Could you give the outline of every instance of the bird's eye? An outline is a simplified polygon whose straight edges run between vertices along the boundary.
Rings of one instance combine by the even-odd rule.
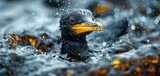
[[[69,20],[69,21],[71,24],[75,24],[76,22],[75,18],[71,16]]]

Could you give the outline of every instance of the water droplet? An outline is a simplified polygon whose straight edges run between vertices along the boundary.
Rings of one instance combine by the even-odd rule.
[[[122,40],[118,41],[121,42],[122,42]]]
[[[147,42],[150,42],[150,40],[147,40]]]
[[[99,55],[102,57],[103,57],[103,54]]]
[[[131,27],[131,30],[135,30],[135,26],[133,24]]]
[[[106,42],[103,42],[102,45],[105,46],[106,46]]]
[[[104,50],[106,49],[102,49],[102,52],[106,51]]]
[[[57,11],[56,15],[60,14],[58,13]]]

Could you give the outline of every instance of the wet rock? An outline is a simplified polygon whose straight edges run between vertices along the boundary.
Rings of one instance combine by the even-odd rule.
[[[92,2],[88,4],[86,8],[90,10],[93,14],[94,17],[102,17],[105,18],[103,17],[114,15],[113,6],[112,4],[107,2],[103,0],[99,1],[94,0],[93,2],[92,0]]]
[[[28,34],[23,34],[17,35],[19,34],[13,34],[5,35],[4,38],[5,39],[7,44],[9,44],[11,48],[15,48],[17,46],[33,46],[39,50],[41,50],[43,52],[47,52],[51,50],[51,48],[55,47],[54,46],[54,42],[56,42],[56,39],[55,41],[49,37],[46,33],[45,33],[41,34],[41,35],[36,37],[36,36]],[[23,36],[20,36],[21,35]],[[58,43],[58,40],[57,41]]]
[[[99,39],[107,42],[109,42],[112,41],[110,42],[117,40],[117,38],[121,36],[126,34],[127,32],[128,25],[128,21],[127,18],[121,18],[119,19],[118,19],[104,26],[104,30],[96,35],[95,36],[95,37],[99,37],[102,39]]]

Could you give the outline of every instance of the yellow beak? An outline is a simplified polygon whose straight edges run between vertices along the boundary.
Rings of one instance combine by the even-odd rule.
[[[71,28],[75,33],[76,34],[78,35],[81,34],[94,31],[102,31],[103,29],[103,27],[101,23],[99,22],[95,23],[83,23],[77,24],[71,27]]]

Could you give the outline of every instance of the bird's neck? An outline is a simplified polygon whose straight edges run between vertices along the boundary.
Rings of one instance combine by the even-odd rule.
[[[81,36],[69,35],[65,34],[64,36],[62,33],[62,40],[65,42],[74,42],[87,43],[86,38],[86,36]]]

